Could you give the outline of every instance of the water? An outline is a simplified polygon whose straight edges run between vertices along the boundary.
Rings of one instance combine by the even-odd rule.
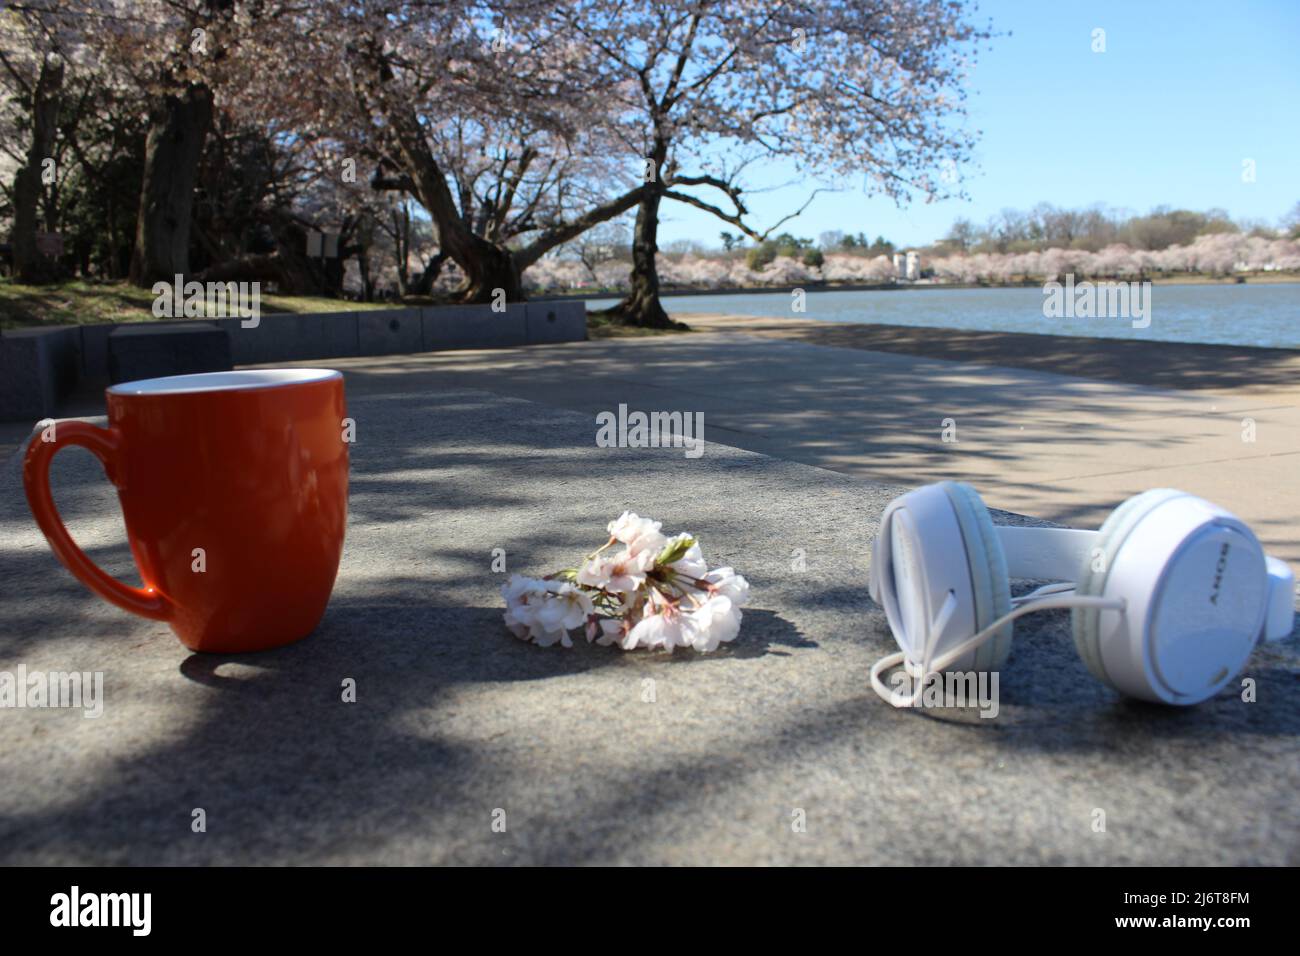
[[[917,288],[894,291],[811,291],[806,295],[806,313],[792,313],[790,292],[727,295],[665,296],[664,307],[671,313],[713,312],[780,318],[801,318],[836,322],[871,323],[926,327],[1275,347],[1300,349],[1300,283],[1208,285],[1188,284],[1153,285],[1150,289],[1149,328],[1134,328],[1132,318],[1045,318],[1042,287],[977,289]],[[617,300],[589,300],[589,309],[609,307]]]

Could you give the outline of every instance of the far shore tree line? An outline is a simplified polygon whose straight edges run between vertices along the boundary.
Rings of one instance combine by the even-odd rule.
[[[179,275],[202,281],[258,280],[289,294],[342,295],[350,283],[361,297],[447,294],[458,301],[518,300],[562,250],[585,248],[594,265],[613,261],[597,237],[631,220],[616,320],[649,327],[669,324],[660,302],[660,211],[675,203],[713,215],[731,234],[762,246],[821,189],[862,182],[896,203],[961,195],[954,172],[967,162],[977,134],[966,129],[964,79],[991,30],[968,21],[974,5],[946,0],[824,0],[814,4],[769,0],[239,0],[28,0],[0,9],[0,225],[12,271],[22,283],[51,283],[77,278],[149,285]],[[746,205],[745,170],[770,158],[792,164],[807,179],[809,191],[777,222],[757,223]]]
[[[893,255],[904,251],[918,254],[920,278],[939,282],[996,283],[1054,279],[1071,273],[1080,278],[1146,278],[1187,274],[1218,277],[1255,272],[1300,272],[1300,201],[1274,227],[1262,222],[1234,222],[1222,209],[1203,212],[1158,207],[1145,215],[1124,214],[1096,206],[1083,211],[1061,210],[1044,203],[1025,213],[1006,209],[981,229],[960,218],[944,238],[930,245],[897,245],[881,235],[869,240],[863,232],[825,231],[815,240],[786,233],[754,244],[723,231],[718,246],[691,239],[667,242],[659,269],[666,286],[689,289],[779,287],[811,283],[867,284],[890,283],[899,277]],[[592,288],[618,290],[630,251],[625,237],[606,232],[545,259],[526,277],[530,289],[540,291]],[[606,244],[597,253],[592,251],[602,236]]]

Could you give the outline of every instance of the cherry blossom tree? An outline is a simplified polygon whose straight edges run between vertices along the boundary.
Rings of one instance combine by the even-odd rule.
[[[500,290],[509,299],[522,298],[521,272],[555,248],[634,207],[642,186],[609,166],[616,152],[608,143],[604,93],[576,67],[571,38],[551,33],[519,34],[502,26],[496,4],[482,0],[392,0],[323,0],[280,21],[279,46],[303,50],[301,60],[318,65],[311,91],[311,123],[319,134],[334,138],[345,152],[375,167],[371,185],[413,197],[431,218],[440,252],[465,278],[457,294],[465,301],[489,301]]]
[[[571,37],[582,54],[581,74],[595,79],[616,112],[615,131],[631,157],[643,165],[645,183],[636,205],[631,291],[614,313],[627,323],[652,327],[670,324],[658,298],[657,231],[662,201],[671,200],[703,209],[754,239],[765,238],[750,221],[739,176],[746,161],[772,156],[790,160],[811,177],[841,182],[865,175],[868,186],[900,202],[917,193],[930,197],[954,192],[957,168],[968,156],[973,137],[961,127],[964,71],[977,44],[989,34],[967,23],[963,4],[949,0],[826,0],[820,4],[774,0],[661,0],[653,4],[610,4],[604,0],[566,0],[554,3],[519,0],[507,11],[533,38]],[[726,153],[742,159],[726,166],[708,159]]]
[[[1216,232],[1195,237],[1189,244],[1169,246],[1159,250],[1135,249],[1121,243],[1112,243],[1094,252],[1082,249],[1053,248],[1025,253],[985,253],[936,257],[928,263],[938,279],[952,282],[1007,281],[1020,278],[1056,280],[1072,275],[1079,279],[1135,280],[1157,274],[1197,273],[1215,275],[1228,275],[1238,272],[1292,271],[1300,268],[1300,241],[1277,237],[1243,235],[1239,233]]]
[[[12,13],[40,23],[48,34],[57,37],[69,70],[55,151],[70,150],[80,174],[100,194],[121,189],[120,156],[139,154],[135,171],[136,207],[131,212],[129,273],[133,282],[147,286],[157,279],[189,272],[196,198],[204,193],[199,171],[205,159],[223,161],[207,147],[215,134],[218,155],[232,144],[260,137],[280,154],[266,165],[279,180],[271,184],[282,207],[302,190],[302,169],[311,167],[313,138],[292,128],[299,116],[292,108],[301,103],[275,66],[293,60],[296,48],[274,46],[285,34],[276,26],[294,19],[301,6],[281,0],[160,0],[144,3],[101,0],[33,0]],[[206,259],[228,254],[228,238],[208,232],[196,237]],[[110,210],[110,232],[120,228],[111,220],[118,204],[98,200]],[[237,233],[259,224],[247,221],[230,225]]]

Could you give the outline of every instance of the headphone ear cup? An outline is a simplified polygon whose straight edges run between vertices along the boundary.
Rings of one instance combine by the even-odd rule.
[[[948,481],[941,484],[955,511],[965,546],[975,604],[976,629],[981,630],[1011,611],[1010,581],[1005,556],[987,507],[975,489],[966,483]],[[978,671],[996,671],[1002,668],[1010,654],[1013,634],[1013,622],[1008,622],[974,652],[974,669]]]
[[[1133,530],[1152,509],[1171,498],[1180,496],[1184,493],[1173,489],[1152,489],[1127,499],[1108,516],[1100,529],[1096,548],[1086,558],[1078,573],[1076,594],[1086,596],[1101,596],[1104,592],[1110,568],[1117,554]],[[1091,673],[1100,681],[1115,686],[1104,669],[1099,646],[1099,628],[1100,612],[1094,608],[1073,608],[1071,612],[1072,633],[1077,652]]]

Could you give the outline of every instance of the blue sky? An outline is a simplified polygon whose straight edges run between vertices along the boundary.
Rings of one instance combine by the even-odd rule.
[[[970,81],[970,126],[983,132],[973,166],[963,171],[969,201],[914,202],[900,210],[887,198],[864,196],[860,182],[841,192],[821,195],[788,229],[813,238],[826,229],[882,234],[899,244],[925,244],[941,237],[955,218],[963,216],[981,224],[1004,207],[1027,209],[1041,201],[1074,208],[1099,203],[1140,213],[1160,204],[1193,209],[1224,208],[1236,219],[1261,219],[1273,224],[1300,200],[1300,0],[1236,0],[1232,3],[1159,0],[984,0],[974,19],[1009,35],[993,39],[991,52],[982,51]],[[716,245],[723,224],[704,213],[675,203],[665,206],[660,243],[687,237]],[[810,187],[796,185],[750,197],[754,222],[762,229],[801,205]],[[792,170],[775,164],[749,176],[749,186],[764,188],[799,180]],[[1106,52],[1092,53],[1092,31],[1105,29]],[[1243,183],[1242,162],[1254,159],[1256,181]]]

